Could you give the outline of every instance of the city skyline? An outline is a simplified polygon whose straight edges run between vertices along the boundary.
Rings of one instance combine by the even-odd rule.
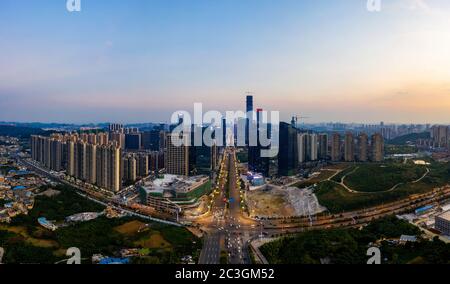
[[[271,1],[172,1],[174,5],[165,1],[111,1],[105,2],[83,1],[81,13],[70,13],[65,10],[65,1],[2,1],[0,12],[0,63],[0,98],[3,106],[0,121],[73,123],[108,122],[134,123],[151,121],[168,122],[172,113],[178,110],[192,111],[194,102],[202,102],[207,110],[244,110],[244,95],[249,90],[255,94],[255,108],[281,111],[281,120],[290,121],[292,114],[311,117],[307,122],[327,122],[331,121],[369,123],[450,123],[447,117],[450,87],[448,72],[450,40],[450,2],[441,0],[427,1],[398,0],[383,2],[381,12],[367,12],[365,0],[355,0],[336,3],[328,1],[284,1],[275,4]]]

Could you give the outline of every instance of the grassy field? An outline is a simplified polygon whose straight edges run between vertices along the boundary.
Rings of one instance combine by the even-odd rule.
[[[422,194],[428,192],[437,187],[450,183],[450,163],[439,163],[433,162],[428,166],[430,173],[420,181],[415,183],[410,182],[416,180],[422,176],[426,168],[417,166],[391,164],[386,168],[376,169],[381,165],[364,165],[361,172],[355,171],[354,175],[361,175],[356,179],[350,175],[345,180],[345,184],[353,189],[357,189],[361,191],[357,193],[350,192],[340,185],[333,181],[324,181],[320,182],[315,190],[315,192],[320,204],[326,207],[333,214],[362,209],[402,199],[414,194]],[[393,167],[405,167],[394,174],[405,183],[398,185],[394,190],[387,192],[382,191],[395,185],[389,172],[385,172]],[[356,165],[345,170],[345,174],[339,176],[341,177],[353,171],[358,166]],[[373,191],[373,189],[380,189],[381,191]],[[381,170],[381,174],[377,173]]]
[[[316,184],[324,180],[326,180],[336,174],[336,172],[337,171],[324,169],[325,170],[322,170],[318,176],[302,181],[295,185],[297,187],[301,188],[305,188]]]
[[[354,170],[355,170],[356,166],[352,165],[347,165],[341,172],[334,176],[331,180],[335,182],[340,183],[343,177],[350,173]]]
[[[422,166],[388,163],[390,164],[365,164],[356,166],[356,168],[347,175],[344,182],[347,186],[353,190],[360,192],[379,192],[391,190],[396,185],[402,183],[409,183],[419,179],[426,173],[426,168]]]
[[[35,207],[28,216],[17,216],[11,225],[0,225],[0,246],[5,248],[6,252],[4,259],[5,263],[54,263],[65,258],[65,250],[70,247],[76,247],[80,249],[85,262],[90,263],[91,255],[99,253],[109,256],[114,256],[123,248],[135,248],[142,249],[146,254],[143,259],[135,258],[132,262],[141,263],[180,263],[182,256],[191,255],[195,258],[198,257],[201,246],[201,241],[184,228],[176,227],[155,223],[149,223],[145,220],[129,217],[117,219],[108,219],[104,217],[67,227],[63,227],[54,232],[42,228],[37,222],[37,218],[43,216],[49,219],[58,221],[63,220],[65,216],[77,213],[103,210],[103,207],[98,205],[75,194],[69,188],[61,187],[59,195],[51,197],[41,196],[37,198]]]

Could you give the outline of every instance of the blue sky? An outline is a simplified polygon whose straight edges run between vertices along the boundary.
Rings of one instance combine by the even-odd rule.
[[[203,102],[205,109],[230,110],[243,110],[246,91],[255,92],[255,105],[268,110],[280,110],[282,118],[287,119],[294,114],[309,116],[311,121],[402,122],[450,122],[447,116],[450,99],[449,65],[450,61],[450,2],[443,0],[426,1],[410,0],[384,0],[381,13],[371,13],[366,10],[367,0],[82,0],[82,13],[67,13],[65,0],[0,0],[0,121],[95,122],[113,121],[122,122],[168,121],[173,111],[191,110],[194,102]]]

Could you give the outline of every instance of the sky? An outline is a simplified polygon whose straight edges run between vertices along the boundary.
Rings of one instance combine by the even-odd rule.
[[[132,123],[143,122],[168,122],[175,111],[182,110],[193,111],[193,103],[203,103],[205,110],[245,110],[245,96],[248,91],[255,95],[255,106],[271,111],[280,111],[281,119],[289,121],[292,115],[310,117],[306,122],[417,123],[450,123],[450,0],[381,0],[381,12],[367,11],[367,0],[81,0],[82,11],[71,13],[66,10],[66,0],[0,0],[0,121],[85,123],[110,122]]]

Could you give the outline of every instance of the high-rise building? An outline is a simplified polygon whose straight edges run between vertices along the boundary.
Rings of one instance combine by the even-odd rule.
[[[263,157],[262,151],[268,148],[267,146],[262,147],[262,142],[260,139],[262,135],[261,130],[266,130],[264,131],[268,136],[270,133],[270,126],[263,123],[262,118],[263,109],[258,109],[256,112],[256,121],[250,120],[249,119],[250,127],[255,127],[256,131],[256,145],[249,145],[248,150],[248,154],[249,160],[248,164],[249,170],[260,173],[266,176],[270,175],[269,174],[269,169],[270,159],[267,157]],[[253,142],[251,139],[248,141]]]
[[[440,125],[436,125],[431,128],[431,137],[433,140],[436,147],[438,147],[443,148],[448,147],[450,138],[450,131],[448,126]]]
[[[143,153],[138,155],[137,168],[137,175],[140,177],[147,177],[149,173],[149,157],[147,153]]]
[[[116,132],[115,133],[111,133],[111,141],[115,141],[119,147],[123,150],[125,149],[126,144],[125,135],[124,133]],[[107,145],[107,143],[105,144],[101,144],[103,145]]]
[[[307,142],[307,138],[308,134],[304,133],[298,133],[297,136],[297,143],[298,157],[298,161],[299,163],[303,163],[307,161],[306,149],[308,148],[306,146]]]
[[[116,192],[120,191],[121,187],[120,163],[121,161],[121,151],[118,145],[113,144],[109,146],[108,152],[109,156],[108,173],[108,186],[106,189]]]
[[[361,133],[358,138],[358,150],[359,148],[358,160],[361,162],[367,162],[368,160],[368,138],[367,134],[363,133]]]
[[[160,132],[159,149],[164,151],[167,147],[167,138],[168,132],[166,131],[162,131]]]
[[[56,171],[60,172],[59,171],[63,170],[63,143],[60,137],[58,137],[50,139],[50,146],[51,150],[50,157],[50,169]]]
[[[204,140],[202,140],[202,146],[193,146],[189,147],[189,171],[191,175],[211,175],[213,170],[215,170],[217,163],[217,148],[216,141],[214,138],[211,146],[206,145]],[[194,136],[194,132],[200,133],[204,136],[206,131],[213,131],[211,136],[215,138],[215,132],[223,130],[219,128],[204,127],[198,126],[194,128],[192,137]],[[194,141],[194,137],[190,138]]]
[[[315,161],[318,160],[318,138],[317,134],[310,134],[308,135],[307,136],[307,144],[306,142],[307,150],[306,152],[307,160],[311,161]]]
[[[355,160],[354,149],[354,137],[352,133],[351,132],[347,132],[345,135],[344,152],[344,160],[347,162],[352,162]]]
[[[372,149],[372,161],[375,162],[382,162],[384,159],[384,139],[381,134],[377,133],[372,136],[372,145],[371,143]]]
[[[149,154],[149,170],[153,172],[157,172],[165,167],[164,160],[165,160],[163,151],[154,151]]]
[[[110,124],[109,127],[109,132],[123,132],[124,128],[125,127],[121,124]]]
[[[296,172],[298,167],[297,134],[297,130],[289,124],[281,121],[279,129],[279,136],[280,140],[279,144],[278,167],[278,174],[281,176],[287,176],[294,175]]]
[[[253,113],[254,109],[253,100],[253,96],[249,95],[246,98],[246,113],[247,117],[246,124],[245,139],[246,145],[249,145],[249,140],[250,128],[254,122]]]
[[[87,160],[86,149],[87,143],[81,140],[79,140],[75,145],[74,153],[75,159],[75,173],[74,177],[80,180],[86,180],[87,178]]]
[[[96,171],[97,161],[96,163],[97,153],[97,145],[95,144],[87,144],[86,147],[86,181],[91,184],[96,184],[97,173]]]
[[[141,137],[142,141],[142,148],[146,150],[157,151],[161,150],[160,149],[160,130],[154,130],[150,131],[147,131],[142,133]]]
[[[328,135],[326,134],[319,134],[319,142],[318,155],[320,160],[326,160],[328,157]]]
[[[249,113],[247,112],[252,112],[254,108],[253,103],[253,97],[252,95],[248,95],[246,98],[246,112]]]
[[[75,176],[75,142],[71,141],[68,141],[67,144],[67,175],[71,176]]]
[[[121,151],[117,143],[113,143],[108,145],[102,145],[97,147],[96,164],[96,185],[104,189],[114,192],[120,191],[121,187],[121,179],[122,181],[121,172]]]
[[[189,176],[189,148],[188,141],[189,139],[188,134],[175,134],[171,133],[167,135],[167,151],[165,157],[165,162],[166,170],[168,174],[180,175]],[[178,140],[181,142],[180,145],[176,145],[173,141]]]
[[[136,159],[134,155],[128,155],[130,156],[125,156],[122,160],[122,172],[123,180],[128,183],[132,183],[136,181],[137,179],[137,163]]]
[[[32,158],[46,166],[48,168],[55,171],[66,170],[67,175],[88,183],[109,190],[116,192],[120,190],[121,186],[120,167],[121,152],[117,143],[101,144],[107,142],[104,137],[98,135],[88,134],[76,135],[78,134],[63,135],[55,134],[50,137],[32,136],[31,138]]]
[[[129,150],[139,150],[141,147],[141,135],[142,134],[133,132],[125,135],[125,148]]]
[[[108,158],[109,156],[109,146],[107,145],[102,145],[100,146],[99,146],[96,152],[97,157],[96,158],[96,185],[100,187],[101,188],[107,188],[109,183],[108,180],[108,170],[110,159]]]
[[[97,144],[100,145],[107,145],[109,142],[109,138],[108,133],[98,133],[97,136]]]
[[[31,136],[31,146],[32,158],[37,161],[41,163],[49,169],[56,171],[62,171],[64,168],[65,159],[64,154],[65,144],[62,139],[62,135],[55,134],[50,137],[35,136]]]
[[[227,145],[228,140],[228,136],[227,125],[226,118],[222,118],[221,128],[222,134],[222,147],[226,147]],[[219,140],[218,143],[219,145]]]
[[[332,135],[331,146],[331,159],[333,162],[337,162],[341,160],[342,156],[341,155],[341,138],[339,134],[340,133],[335,133]]]

